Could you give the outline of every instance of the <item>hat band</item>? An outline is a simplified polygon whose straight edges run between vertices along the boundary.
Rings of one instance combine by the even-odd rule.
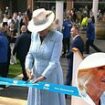
[[[34,21],[34,25],[40,25],[45,24],[48,20],[49,19],[44,19],[41,21],[34,20],[36,21]]]

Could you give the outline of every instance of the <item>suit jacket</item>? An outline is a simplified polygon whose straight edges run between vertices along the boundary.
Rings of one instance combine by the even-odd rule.
[[[68,58],[73,61],[73,55],[72,48],[75,48],[73,47],[80,49],[78,50],[82,53],[80,54],[83,54],[84,48],[84,43],[80,36],[78,36],[72,41],[71,48],[71,49],[67,57]]]
[[[8,42],[7,38],[3,32],[0,32],[0,63],[7,63],[8,57]]]
[[[31,41],[31,35],[26,32],[24,32],[17,38],[13,52],[14,55],[16,53],[17,58],[21,60],[25,60],[25,58],[29,49]]]
[[[90,23],[89,21],[87,28],[86,33],[87,31],[87,36],[88,40],[94,40],[95,38],[95,26],[92,21]]]

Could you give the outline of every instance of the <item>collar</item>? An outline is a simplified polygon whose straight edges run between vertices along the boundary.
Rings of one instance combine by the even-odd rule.
[[[73,37],[73,41],[74,40],[79,36],[81,35],[75,35],[77,36]]]

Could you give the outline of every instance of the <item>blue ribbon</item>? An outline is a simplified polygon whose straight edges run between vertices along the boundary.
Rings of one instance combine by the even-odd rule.
[[[0,85],[18,86],[25,87],[30,87],[40,89],[47,90],[53,92],[57,92],[58,93],[71,95],[80,97],[79,92],[77,88],[78,87],[64,85],[54,84],[53,83],[41,82],[36,83],[28,82],[20,80],[13,79],[9,78],[6,78],[0,77]]]

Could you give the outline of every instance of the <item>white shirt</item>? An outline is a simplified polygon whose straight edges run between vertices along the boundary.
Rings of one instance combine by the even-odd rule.
[[[74,40],[79,36],[81,35],[75,35],[77,36],[73,37],[73,41]]]

